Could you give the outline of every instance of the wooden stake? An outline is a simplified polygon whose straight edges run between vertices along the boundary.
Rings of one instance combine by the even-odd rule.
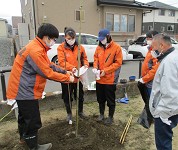
[[[80,58],[80,53],[81,39],[81,25],[82,21],[81,23],[82,9],[83,6],[82,1],[84,0],[80,0],[80,9],[79,7],[80,13],[80,23],[79,30],[78,45],[78,58],[77,56],[78,60],[78,72],[77,76],[79,77],[80,71],[80,63],[81,65]],[[78,101],[79,93],[79,80],[78,78],[77,87],[77,94],[76,98],[77,96],[76,103],[76,137],[78,137],[78,128],[79,124],[78,113],[78,109],[79,99]]]
[[[131,123],[133,117],[131,116],[133,115],[131,115],[126,125],[122,134],[120,138],[120,143],[123,144],[127,133]]]

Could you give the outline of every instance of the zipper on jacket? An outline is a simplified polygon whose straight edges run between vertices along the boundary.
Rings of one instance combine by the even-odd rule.
[[[106,59],[105,62],[106,63],[107,62],[111,54],[111,52]]]

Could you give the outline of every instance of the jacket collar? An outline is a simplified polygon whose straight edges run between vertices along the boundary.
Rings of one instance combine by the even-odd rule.
[[[173,47],[171,47],[171,48],[166,51],[166,52],[162,54],[157,58],[160,63],[167,55],[168,55],[176,49]]]
[[[50,50],[52,48],[49,48],[43,40],[38,37],[37,36],[34,40],[38,42],[45,50],[46,51]]]

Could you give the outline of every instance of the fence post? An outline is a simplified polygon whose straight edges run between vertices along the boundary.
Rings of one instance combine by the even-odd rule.
[[[6,89],[5,78],[3,73],[1,73],[1,84],[2,88],[3,100],[7,100],[6,93]]]

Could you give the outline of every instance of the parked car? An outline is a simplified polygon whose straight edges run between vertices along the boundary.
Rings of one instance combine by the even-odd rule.
[[[89,63],[93,63],[94,59],[93,57],[97,46],[98,44],[97,36],[89,34],[81,33],[81,43],[82,45],[85,49],[88,59]],[[64,33],[60,33],[59,36],[59,37],[56,42],[56,44],[55,44],[51,47],[52,49],[48,51],[47,55],[50,60],[51,61],[57,64],[58,63],[57,52],[57,47],[65,40],[64,37]],[[128,54],[127,50],[123,48],[122,47],[123,59],[124,60],[133,59],[133,55],[132,54]],[[78,37],[79,35],[77,32],[76,37],[78,41]]]
[[[135,41],[131,41],[130,44],[130,46],[128,48],[128,52],[129,54],[133,54],[133,58],[144,58],[146,55],[148,51],[148,50],[147,46],[148,47],[146,39],[146,35],[141,35],[143,36],[139,36]],[[171,39],[172,46],[178,49],[178,42],[172,38]]]

